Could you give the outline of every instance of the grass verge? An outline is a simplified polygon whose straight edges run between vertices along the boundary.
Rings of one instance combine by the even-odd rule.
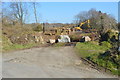
[[[86,42],[82,43],[78,42],[75,47],[75,48],[78,53],[78,55],[84,58],[85,58],[94,54],[97,54],[105,52],[108,48],[109,50],[109,48],[102,46],[98,45],[98,42],[94,42],[93,41],[89,42]]]
[[[61,47],[65,46],[65,43],[56,43],[51,46],[53,47]]]
[[[99,65],[97,66],[100,66],[110,70],[112,73],[112,74],[116,75],[120,74],[120,72],[117,68],[117,66],[114,62],[113,64],[113,61],[107,59],[108,56],[104,57],[106,56],[101,56],[101,54],[106,53],[106,51],[110,49],[110,47],[108,47],[105,45],[98,45],[97,42],[90,42],[80,43],[80,42],[76,44],[75,49],[80,57],[85,58],[97,64]]]
[[[23,45],[21,44],[14,44],[6,46],[3,46],[2,50],[4,54],[5,51],[6,52],[16,50],[24,49],[31,48],[35,46],[36,46],[38,45],[34,43],[30,43],[30,44]]]

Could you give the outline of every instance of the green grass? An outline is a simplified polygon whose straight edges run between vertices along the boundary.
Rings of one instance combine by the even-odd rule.
[[[14,44],[6,46],[3,46],[3,52],[6,52],[14,50],[24,49],[33,47],[37,45],[38,44],[32,43],[24,45],[20,44]]]
[[[117,69],[117,65],[113,62],[109,60],[106,60],[98,58],[99,55],[92,55],[91,57],[90,55],[90,60],[91,60],[96,63],[100,66],[101,66],[110,70],[111,70],[112,74],[116,75],[120,75],[120,70]],[[106,65],[107,63],[107,67]]]
[[[85,58],[86,57],[90,56],[94,54],[98,54],[103,52],[107,50],[108,48],[107,47],[98,45],[98,43],[96,42],[87,42],[81,43],[79,42],[77,43],[75,48],[79,55],[80,56]]]
[[[111,70],[112,74],[116,75],[120,75],[120,70],[117,70],[117,65],[111,61],[109,61],[111,60],[107,61],[103,59],[108,57],[103,57],[99,58],[100,54],[102,53],[102,54],[106,52],[108,50],[109,50],[110,47],[105,45],[101,45],[101,46],[96,43],[98,42],[90,42],[80,43],[80,42],[76,44],[75,48],[79,56],[83,58],[86,58],[98,64],[98,65],[103,67],[106,68],[106,63],[107,65],[107,69]]]
[[[56,43],[51,46],[55,47],[60,47],[65,46],[65,43]]]

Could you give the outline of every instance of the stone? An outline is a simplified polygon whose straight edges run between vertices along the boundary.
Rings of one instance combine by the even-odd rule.
[[[52,44],[56,42],[56,40],[54,39],[49,39],[49,42]]]
[[[70,37],[67,35],[60,35],[59,37],[61,38],[57,40],[59,41],[57,42],[71,42]]]
[[[34,38],[36,43],[40,42],[40,43],[44,44],[44,40],[42,36],[40,35],[33,35]]]
[[[85,42],[90,41],[91,41],[91,38],[88,36],[84,36],[81,38],[83,38]]]
[[[75,60],[75,65],[78,66],[82,64],[82,61],[80,60],[76,61]]]

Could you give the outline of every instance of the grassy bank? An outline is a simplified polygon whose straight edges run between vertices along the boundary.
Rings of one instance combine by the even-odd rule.
[[[10,39],[5,36],[2,36],[2,52],[4,52],[2,53],[11,51],[16,50],[29,48],[40,45],[38,43],[34,43],[22,44],[16,44],[18,43],[14,44],[9,40]]]
[[[76,44],[75,50],[76,48],[76,50],[79,54],[78,55],[85,58],[94,54],[97,54],[105,52],[105,51],[110,48],[103,46],[101,46],[97,43],[99,42],[95,42],[91,41],[92,42],[88,42],[80,43],[80,42]]]
[[[110,57],[107,55],[105,55],[107,54],[105,53],[110,54],[106,52],[109,50],[110,49],[109,46],[103,45],[98,45],[98,43],[96,42],[86,42],[84,43],[77,43],[75,47],[75,48],[77,52],[80,57],[85,58],[97,64],[99,65],[97,66],[100,66],[110,70],[113,74],[118,75],[119,73],[119,71],[118,71],[116,63],[113,62],[111,58],[110,60]],[[109,57],[109,61],[108,59]]]
[[[7,52],[15,50],[24,49],[29,48],[40,45],[42,43],[40,42],[36,42],[36,40],[33,35],[37,36],[38,37],[37,35],[42,35],[39,33],[40,31],[39,32],[34,30],[35,29],[39,28],[37,26],[37,24],[34,24],[34,28],[33,29],[32,25],[26,25],[22,26],[18,24],[15,25],[3,25],[2,35],[1,34],[0,39],[2,37],[2,52]]]
[[[29,44],[24,45],[20,44],[15,44],[9,45],[5,47],[3,45],[3,47],[2,51],[5,52],[16,50],[24,49],[31,48],[35,46],[37,46],[37,44],[33,43],[31,43]]]

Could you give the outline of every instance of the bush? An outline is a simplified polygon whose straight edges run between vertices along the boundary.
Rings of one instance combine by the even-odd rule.
[[[118,36],[118,33],[115,32],[111,30],[106,31],[108,32],[102,34],[101,37],[101,41],[107,41],[111,42],[112,40],[112,42],[116,40]]]
[[[102,43],[101,41],[101,45],[106,47],[111,48],[112,47],[111,43],[110,43],[107,41],[103,41]]]
[[[42,27],[43,26],[39,25],[38,26],[34,28],[34,30],[39,32],[42,31]]]
[[[94,54],[89,56],[89,59],[94,62],[98,64],[98,66],[101,66],[109,70],[114,74],[116,75],[120,75],[120,72],[119,74],[120,70],[118,68],[120,64],[119,63],[120,60],[119,59],[120,56],[118,54],[118,57],[114,57],[116,56],[115,53],[116,52],[112,52],[108,50],[108,51],[105,52],[98,55],[96,55]],[[112,56],[111,57],[111,55],[112,55]]]

